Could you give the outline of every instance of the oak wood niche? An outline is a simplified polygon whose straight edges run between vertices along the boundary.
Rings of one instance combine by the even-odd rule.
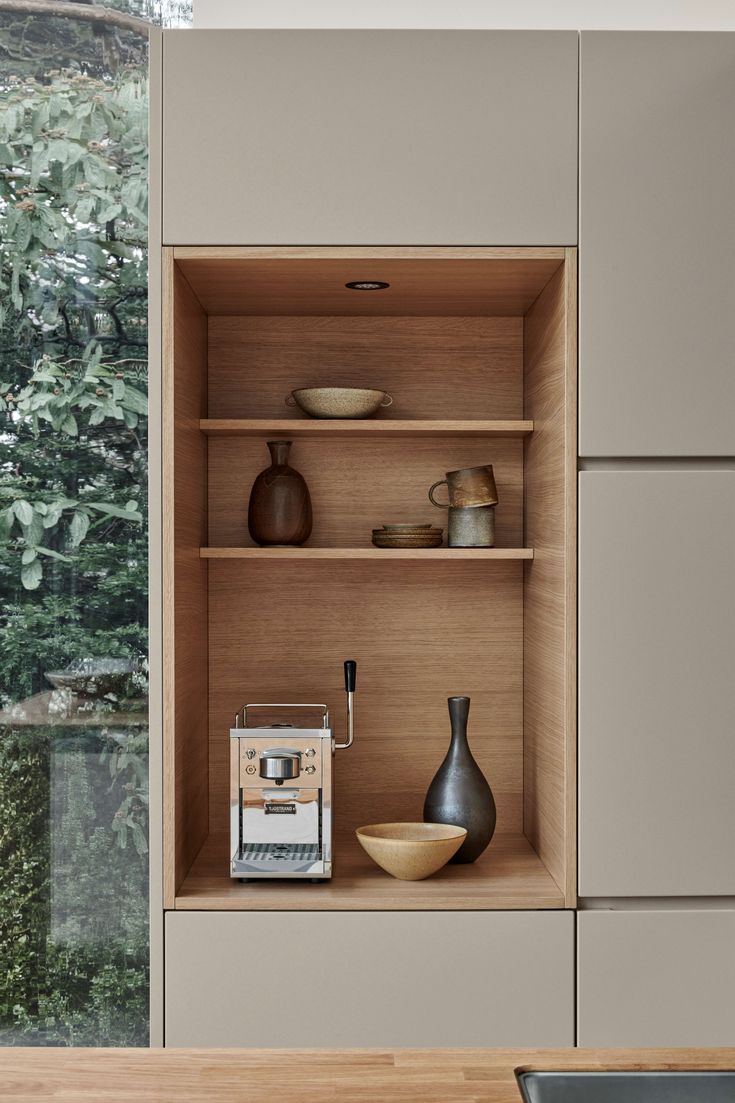
[[[574,678],[575,518],[576,254],[570,249],[165,249],[164,382],[168,399],[164,462],[166,482],[165,629],[169,667],[164,720],[164,848],[166,908],[208,909],[496,909],[573,907],[576,902]],[[247,698],[326,700],[338,725],[344,713],[340,660],[349,655],[359,661],[355,744],[335,760],[335,874],[330,885],[240,884],[229,879],[227,846],[229,731],[232,716]],[[420,818],[424,794],[448,744],[447,695],[467,692],[472,698],[470,733],[473,751],[493,787],[498,808],[497,836],[479,862],[410,886],[393,880],[368,861],[354,841],[354,828],[364,822]],[[424,519],[446,527],[446,516],[429,504],[425,491],[446,470],[492,461],[500,493],[496,549],[442,549],[389,553],[371,547],[371,528],[390,521]],[[255,548],[246,530],[247,499],[252,480],[268,461],[264,441],[272,434],[293,436],[292,462],[308,481],[314,505],[314,531],[305,548]],[[393,394],[394,405],[369,422],[317,422],[284,407],[285,395],[297,386],[327,384],[378,386]],[[365,262],[392,286],[377,294],[349,292],[343,284],[365,272]]]

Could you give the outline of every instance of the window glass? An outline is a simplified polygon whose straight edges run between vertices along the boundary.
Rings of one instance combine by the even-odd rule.
[[[25,14],[20,10],[0,17],[0,1043],[30,1045],[146,1045],[148,1040],[148,926],[147,357],[148,47],[146,34],[111,25]],[[187,22],[187,4],[112,4],[147,19]]]

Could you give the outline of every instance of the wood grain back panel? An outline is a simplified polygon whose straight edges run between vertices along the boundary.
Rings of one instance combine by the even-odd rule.
[[[394,405],[376,415],[381,418],[518,418],[522,416],[522,318],[505,317],[333,317],[329,316],[209,317],[209,416],[213,418],[282,417],[304,418],[283,404],[292,389],[314,386],[350,386],[382,389],[392,394]]]
[[[523,440],[453,437],[436,439],[430,437],[413,440],[294,440],[289,461],[305,478],[311,494],[314,525],[308,546],[341,547],[371,546],[371,530],[389,522],[429,522],[444,529],[446,544],[447,511],[431,505],[427,490],[449,470],[492,463],[500,500],[496,510],[496,545],[508,547],[521,546],[523,538]],[[209,542],[211,546],[253,545],[247,530],[247,506],[252,483],[259,472],[271,464],[265,442],[248,438],[224,437],[209,439]],[[439,500],[446,500],[446,487],[438,489]]]
[[[535,431],[525,442],[525,539],[534,549],[534,559],[524,565],[524,831],[564,893],[567,907],[576,903],[576,403],[576,250],[569,250],[565,267],[557,272],[524,320],[525,415],[534,419]]]
[[[199,548],[206,535],[207,497],[207,442],[199,428],[199,419],[206,414],[207,320],[201,306],[167,250],[164,268],[164,502],[164,779],[165,801],[164,844],[164,894],[168,906],[207,834],[208,792],[202,781],[207,768],[207,562],[200,559]]]
[[[465,693],[472,697],[469,734],[472,750],[490,782],[498,804],[498,832],[520,832],[522,821],[522,562],[442,564],[286,563],[275,565],[211,561],[209,586],[210,826],[214,832],[226,831],[228,811],[229,730],[235,712],[247,701],[315,700],[328,702],[338,735],[344,734],[343,659],[354,658],[358,663],[354,745],[336,755],[334,770],[336,831],[341,834],[369,822],[420,819],[426,790],[448,747],[449,731],[446,697]]]

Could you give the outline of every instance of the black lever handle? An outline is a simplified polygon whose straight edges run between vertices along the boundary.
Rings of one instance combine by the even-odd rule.
[[[353,660],[348,660],[344,662],[345,686],[345,691],[348,693],[354,693],[356,686],[356,675],[357,663]]]

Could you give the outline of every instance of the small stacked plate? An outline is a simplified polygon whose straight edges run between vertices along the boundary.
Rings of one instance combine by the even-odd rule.
[[[442,545],[443,529],[434,527],[431,523],[407,524],[384,524],[381,529],[374,529],[372,533],[372,542],[377,547],[387,549],[411,548],[415,549],[434,548]]]

